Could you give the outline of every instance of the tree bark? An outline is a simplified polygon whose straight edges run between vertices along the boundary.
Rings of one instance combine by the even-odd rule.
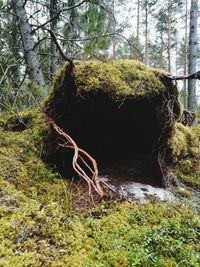
[[[28,22],[28,19],[26,11],[24,7],[24,1],[22,0],[17,0],[16,3],[16,9],[18,17],[19,17],[20,23],[19,25],[22,39],[24,48],[24,52],[26,57],[31,79],[35,81],[40,87],[44,89],[44,93],[47,93],[46,90],[44,77],[41,69],[38,56],[35,50],[34,51],[35,44],[34,40],[31,34],[31,28]]]
[[[171,73],[171,37],[172,33],[171,28],[172,24],[171,26],[172,22],[172,0],[168,0],[168,72]]]
[[[187,15],[188,11],[188,0],[185,0],[185,28],[184,45],[184,73],[185,77],[187,74],[188,58],[188,43],[187,45],[188,39],[188,13]],[[184,80],[184,89],[183,87],[184,93],[184,107],[187,108],[187,80]]]
[[[144,61],[145,65],[148,65],[148,4],[146,0],[145,3],[145,50]]]
[[[136,29],[137,27],[137,33],[136,37],[137,47],[139,47],[139,41],[140,27],[140,0],[137,0],[137,24]]]
[[[52,38],[51,37],[50,48],[50,75],[51,79],[52,77],[55,73],[57,68],[56,64],[57,60],[57,50],[56,45]],[[52,19],[50,23],[50,27],[51,31],[55,32],[55,31],[57,27],[57,20],[58,18],[53,19],[56,14],[57,14],[58,10],[58,1],[56,0],[50,0],[50,4],[49,11],[50,19]]]
[[[189,42],[189,61],[188,70],[189,74],[195,73],[196,72],[197,58],[198,38],[197,35],[197,29],[198,9],[198,0],[191,0],[190,20]],[[189,80],[188,83],[188,110],[195,112],[196,110],[197,105],[196,88],[196,80]]]
[[[113,53],[112,57],[115,61],[116,58],[116,38],[115,34],[114,35],[113,33],[112,42],[112,55]],[[113,22],[113,32],[115,33],[116,30],[116,26],[115,11],[115,0],[113,0],[112,5],[113,19],[114,17]]]
[[[163,32],[163,28],[161,31],[161,37],[160,35],[161,41],[160,55],[159,60],[159,68],[164,69],[164,64],[163,55],[164,47]]]

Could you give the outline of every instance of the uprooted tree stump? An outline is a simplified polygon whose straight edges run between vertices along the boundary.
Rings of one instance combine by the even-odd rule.
[[[73,161],[75,156],[75,150],[74,146],[69,144],[69,140],[63,139],[55,127],[72,138],[77,146],[79,151],[84,151],[83,156],[85,152],[92,156],[97,163],[100,171],[106,166],[114,162],[129,158],[134,162],[138,160],[138,156],[143,155],[143,161],[141,172],[148,172],[149,180],[143,182],[166,186],[169,181],[170,165],[172,161],[172,156],[170,144],[174,129],[175,122],[179,119],[180,113],[180,108],[178,100],[178,91],[175,82],[165,73],[161,71],[153,69],[149,69],[141,63],[133,61],[97,62],[92,61],[88,62],[75,62],[74,65],[68,63],[63,68],[59,70],[54,80],[52,91],[50,95],[43,104],[43,110],[47,117],[47,123],[51,122],[51,130],[44,140],[45,147],[43,156],[46,161],[56,166],[64,178],[73,175]],[[84,158],[76,158],[78,165],[78,169],[87,166],[84,175],[88,176],[95,173],[95,169],[94,162],[86,163]],[[147,167],[145,164],[146,155],[150,160]],[[54,125],[52,128],[52,121]]]

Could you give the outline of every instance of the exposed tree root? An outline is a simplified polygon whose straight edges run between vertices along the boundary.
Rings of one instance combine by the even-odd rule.
[[[182,124],[186,126],[187,124],[190,128],[192,126],[194,121],[195,121],[196,117],[196,116],[195,112],[192,112],[188,110],[184,109],[183,111],[181,120]]]
[[[47,120],[48,122],[56,132],[63,141],[63,143],[58,143],[59,146],[66,149],[70,149],[74,150],[74,153],[72,163],[73,168],[76,173],[87,182],[89,189],[89,194],[92,198],[92,189],[93,189],[103,198],[105,194],[102,188],[100,180],[98,174],[98,169],[97,164],[94,158],[93,158],[84,150],[79,148],[74,140],[59,127],[52,119],[48,117]],[[83,168],[79,165],[78,160],[81,160],[82,164],[86,167],[87,171],[88,169],[92,175],[92,177],[89,176]],[[88,164],[86,160],[90,162],[91,166]]]

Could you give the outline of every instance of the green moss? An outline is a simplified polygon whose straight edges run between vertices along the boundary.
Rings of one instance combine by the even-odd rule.
[[[76,267],[87,266],[176,266],[181,261],[188,263],[181,266],[199,266],[200,262],[199,233],[199,216],[192,210],[178,206],[169,206],[165,204],[151,204],[145,205],[122,203],[105,203],[103,209],[99,208],[90,212],[91,214],[66,216],[66,211],[62,209],[54,202],[50,202],[47,206],[41,207],[39,202],[26,197],[9,184],[4,182],[3,202],[5,205],[1,207],[0,213],[1,215],[0,223],[2,227],[0,233],[0,266],[22,266],[22,264],[33,266],[72,266]],[[98,219],[92,216],[98,212],[100,216]]]
[[[137,61],[131,60],[123,60],[119,61],[101,62],[99,61],[75,62],[74,77],[78,92],[79,93],[85,91],[98,90],[102,90],[113,96],[111,97],[118,98],[128,96],[137,98],[138,97],[154,96],[167,89],[161,81],[161,79],[165,74],[161,71],[147,68],[145,65]],[[63,80],[69,64],[65,64],[62,68],[58,70],[54,80],[52,88],[52,92],[48,98],[43,102],[45,103],[49,102],[53,98],[56,91],[61,89],[63,84]]]
[[[4,114],[0,119],[0,127],[4,128],[6,130],[16,131],[19,130],[29,128],[32,121],[32,119],[34,116],[34,110],[27,109],[27,110],[13,114]]]
[[[136,61],[130,60],[123,60],[125,61],[101,62],[94,61],[90,62],[80,62],[75,65],[75,79],[78,90],[81,93],[82,90],[90,91],[91,90],[97,90],[101,89],[106,92],[110,92],[113,96],[118,97],[127,96],[138,97],[142,97],[150,95],[154,95],[160,92],[166,90],[163,84],[160,80],[158,73],[148,68],[144,65]]]
[[[74,212],[71,208],[72,194],[67,181],[60,179],[59,174],[44,164],[40,157],[43,152],[43,141],[48,137],[49,131],[44,114],[40,109],[27,114],[21,114],[21,119],[28,117],[28,126],[19,130],[16,117],[2,119],[0,131],[0,266],[71,266],[76,267],[132,266],[200,266],[200,260],[200,217],[196,210],[189,207],[155,202],[143,205],[136,202],[131,203],[109,202],[101,203],[96,209],[83,213]],[[158,73],[151,71],[147,71],[144,65],[130,61],[124,62],[111,62],[106,65],[102,63],[91,63],[94,68],[86,67],[87,73],[83,74],[85,68],[80,63],[76,63],[75,77],[80,70],[80,79],[90,77],[94,80],[83,80],[78,86],[80,90],[111,90],[114,95],[125,95],[142,96],[158,92],[165,89],[160,82]],[[177,157],[188,149],[193,142],[193,138],[190,133],[179,125],[177,129],[184,132],[187,137],[186,143],[180,151],[174,150]],[[58,90],[62,83],[61,76],[64,68],[53,83]],[[185,163],[184,171],[186,176],[191,170]],[[102,81],[104,74],[106,78],[105,85]],[[96,79],[98,70],[100,78]],[[131,71],[135,67],[138,71]],[[144,88],[148,83],[148,89]],[[12,132],[14,126],[16,132]]]
[[[191,128],[187,127],[180,123],[177,123],[175,126],[174,135],[172,139],[171,141],[170,139],[173,156],[179,158],[177,157],[183,156],[188,154],[192,154],[193,152],[194,145],[196,141],[196,136]]]
[[[184,188],[180,187],[179,186],[176,190],[176,194],[177,194],[183,197],[190,198],[192,197],[192,192]]]
[[[47,167],[43,161],[40,158],[42,151],[36,143],[39,139],[34,139],[36,130],[34,126],[32,132],[32,129],[27,129],[22,132],[18,132],[4,131],[0,128],[0,137],[1,135],[0,144],[0,178],[14,185],[18,189],[19,189],[27,195],[31,194],[32,196],[35,191],[38,193],[34,196],[37,198],[39,197],[43,198],[43,194],[44,192],[48,192],[46,194],[54,192],[53,187],[58,183],[59,190],[66,184],[60,179],[59,175],[51,169]],[[61,191],[65,193],[64,187]],[[40,191],[44,191],[41,194]]]
[[[185,184],[194,188],[200,188],[200,168],[199,159],[194,157],[187,157],[179,161],[178,164],[176,166],[176,172],[177,176],[181,179],[181,181],[185,183]]]
[[[200,126],[193,128],[186,127],[181,124],[177,123],[175,128],[175,132],[174,136],[172,140],[172,148],[173,154],[177,159],[176,169],[175,171],[177,175],[181,180],[183,182],[189,186],[191,186],[195,188],[200,188],[200,167],[198,155],[198,146],[199,141],[198,141],[200,134]]]
[[[1,140],[0,147],[0,266],[78,266],[176,266],[181,262],[189,264],[184,266],[199,266],[200,262],[199,226],[200,217],[192,208],[155,203],[144,205],[133,203],[104,202],[97,208],[86,213],[74,213],[71,209],[71,193],[67,182],[59,179],[59,175],[54,172],[43,163],[38,156],[40,152],[36,146],[30,128],[20,132],[0,131]]]

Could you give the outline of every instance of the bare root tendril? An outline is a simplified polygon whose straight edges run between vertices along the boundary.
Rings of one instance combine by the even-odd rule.
[[[58,143],[59,146],[65,149],[72,149],[74,152],[72,163],[73,168],[76,173],[83,179],[87,182],[89,190],[89,194],[92,198],[92,189],[94,189],[102,198],[104,195],[104,193],[98,173],[98,169],[97,164],[94,158],[88,154],[85,150],[79,148],[74,140],[57,125],[56,124],[52,118],[51,120],[48,116],[47,121],[52,127],[63,141],[63,143]],[[87,169],[85,170],[79,165],[78,160],[80,160],[85,168]],[[90,172],[91,173],[91,177],[87,174],[86,170]],[[86,162],[89,161],[89,163]]]

